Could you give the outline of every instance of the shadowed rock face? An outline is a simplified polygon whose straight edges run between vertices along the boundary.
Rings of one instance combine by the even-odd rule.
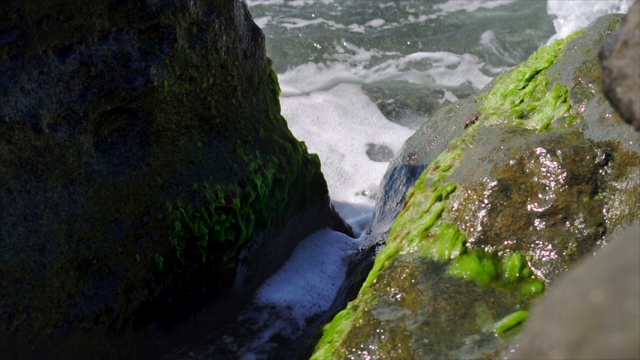
[[[636,222],[618,232],[613,236],[610,244],[592,257],[587,258],[558,280],[541,301],[533,307],[531,316],[513,350],[506,353],[509,359],[633,359],[640,358],[640,264],[640,223]]]
[[[623,26],[615,35],[610,37],[601,50],[600,56],[605,77],[604,85],[605,93],[616,109],[628,123],[632,124],[640,132],[640,101],[637,100],[640,92],[640,2],[636,1],[630,9]]]
[[[312,359],[340,358],[397,359],[434,358],[494,358],[511,343],[529,314],[526,310],[537,296],[578,260],[592,253],[611,240],[611,234],[633,222],[640,209],[640,134],[632,132],[606,100],[602,91],[602,75],[597,56],[604,37],[621,24],[621,15],[601,17],[582,33],[540,49],[518,67],[501,76],[475,97],[440,110],[405,143],[401,156],[393,161],[384,180],[392,184],[413,184],[404,198],[402,186],[389,193],[377,206],[372,237],[377,242],[386,239],[357,297],[326,326]],[[399,212],[386,238],[389,221]],[[425,169],[416,175],[413,169]]]
[[[298,241],[316,229],[329,226],[346,232],[350,231],[332,209],[317,156],[308,154],[305,145],[294,139],[280,114],[278,82],[264,51],[264,37],[241,1],[221,0],[178,2],[161,0],[141,2],[115,1],[7,2],[0,16],[0,283],[0,351],[13,357],[106,358],[150,357],[174,345],[182,335],[195,336],[182,321],[206,303],[208,308],[197,317],[212,328],[230,319],[258,285],[286,259]]]

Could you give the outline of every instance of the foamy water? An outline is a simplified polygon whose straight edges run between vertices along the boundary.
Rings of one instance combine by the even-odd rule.
[[[538,1],[492,0],[466,1],[440,1],[434,4],[419,1],[277,0],[247,0],[256,22],[267,35],[268,53],[274,60],[282,90],[282,112],[295,136],[306,143],[310,151],[319,155],[332,199],[343,217],[353,226],[358,238],[353,239],[329,230],[322,230],[302,241],[286,264],[259,289],[252,305],[239,319],[254,325],[256,334],[238,348],[239,357],[248,360],[266,358],[273,337],[295,338],[304,328],[306,320],[328,308],[346,274],[345,258],[354,252],[366,234],[381,179],[389,163],[371,160],[366,151],[372,145],[383,146],[396,154],[413,131],[390,121],[362,90],[363,85],[399,81],[443,90],[439,103],[455,101],[460,88],[479,90],[494,77],[523,60],[540,45],[584,27],[596,17],[607,13],[627,11],[632,0],[605,0],[585,1],[549,0],[544,9]],[[539,21],[529,17],[545,18]]]
[[[557,39],[565,37],[575,31],[585,27],[590,23],[600,16],[612,13],[627,13],[632,3],[630,0],[548,0],[547,10],[549,14],[554,16],[554,26],[557,33],[548,41],[551,42]]]

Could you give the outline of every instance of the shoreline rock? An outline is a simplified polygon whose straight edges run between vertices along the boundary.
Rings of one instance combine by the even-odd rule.
[[[516,344],[505,354],[508,359],[632,359],[640,358],[640,274],[640,223],[634,223],[620,231],[612,237],[611,243],[594,256],[585,259],[560,278],[540,301],[533,306],[530,318]]]
[[[513,341],[529,314],[526,310],[539,294],[574,263],[607,243],[615,230],[630,224],[639,211],[637,199],[640,195],[640,135],[628,132],[628,127],[608,103],[601,90],[602,75],[596,54],[603,39],[621,23],[622,16],[610,15],[599,19],[579,34],[540,49],[519,66],[498,78],[477,96],[441,109],[406,142],[401,155],[390,166],[384,181],[411,184],[411,176],[397,178],[398,170],[426,167],[402,202],[403,188],[397,188],[390,202],[383,202],[372,227],[374,240],[367,252],[385,240],[387,225],[393,223],[384,248],[378,252],[374,264],[357,297],[325,327],[311,359],[340,358],[364,356],[376,358],[471,357],[495,357]]]
[[[604,85],[605,93],[611,103],[626,121],[640,131],[640,102],[637,97],[640,92],[640,68],[638,64],[640,60],[640,1],[636,0],[630,9],[620,30],[610,37],[601,49],[600,54],[604,76]]]
[[[640,358],[640,223],[637,222],[616,232],[609,245],[599,251],[592,257],[586,258],[559,279],[540,302],[532,308],[531,319],[525,326],[522,334],[505,354],[507,359],[537,359],[564,358],[587,359],[625,359]],[[640,1],[636,1],[625,18],[624,24],[619,31],[611,35],[604,41],[600,54],[604,77],[604,93],[625,121],[640,131],[640,48]]]
[[[263,33],[253,22],[244,2],[237,0],[174,2],[161,0],[135,3],[116,1],[70,1],[53,5],[9,1],[0,18],[0,249],[0,348],[6,356],[54,358],[148,358],[164,354],[185,339],[209,334],[210,329],[231,321],[259,284],[284,262],[299,241],[314,231],[327,226],[349,234],[350,230],[332,207],[317,155],[309,155],[305,145],[293,137],[280,113],[278,79],[265,52]],[[196,317],[208,322],[208,329],[198,329]]]

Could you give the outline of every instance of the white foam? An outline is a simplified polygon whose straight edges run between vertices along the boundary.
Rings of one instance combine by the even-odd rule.
[[[262,29],[270,22],[272,21],[272,18],[269,16],[263,16],[265,17],[254,18],[253,20],[256,25]]]
[[[514,64],[519,61],[513,57],[502,47],[495,34],[493,30],[487,30],[480,36],[479,45],[482,48],[488,49],[498,56],[509,62]]]
[[[470,1],[450,0],[447,2],[442,4],[438,4],[434,6],[437,9],[439,9],[443,12],[438,15],[460,11],[472,12],[477,10],[481,8],[492,9],[496,7],[505,5],[516,2],[513,0],[484,0]]]
[[[461,55],[448,52],[418,52],[403,56],[396,53],[362,49],[347,42],[335,45],[339,52],[331,57],[335,61],[328,64],[307,63],[296,67],[279,76],[280,84],[282,91],[282,97],[305,95],[318,91],[328,90],[342,83],[359,84],[359,85],[381,81],[404,80],[418,84],[431,84],[446,87],[460,86],[465,83],[469,83],[479,90],[493,79],[481,71],[486,65],[474,55],[466,54]],[[391,58],[373,67],[365,66],[377,57],[386,57]]]
[[[627,13],[633,1],[634,0],[548,0],[547,7],[548,14],[556,17],[553,21],[556,33],[549,41],[549,43],[557,39],[566,37],[572,33],[585,27],[599,16],[614,13]]]
[[[366,23],[365,26],[369,26],[375,28],[379,27],[385,24],[385,20],[378,18],[376,19],[374,19]]]
[[[305,141],[310,151],[318,154],[321,160],[323,172],[327,181],[332,201],[364,205],[373,209],[374,202],[373,198],[378,188],[378,184],[389,163],[371,161],[366,154],[368,143],[385,145],[397,154],[405,139],[412,134],[412,131],[387,120],[373,102],[361,92],[359,85],[342,83],[326,91],[315,91],[308,95],[281,98],[282,114],[287,119],[290,129],[297,138]]]
[[[332,29],[341,29],[346,27],[345,25],[339,24],[335,22],[330,20],[326,20],[322,18],[316,18],[311,20],[298,18],[286,18],[280,20],[280,25],[288,29],[300,28],[319,24],[324,24],[328,25]]]
[[[249,7],[260,6],[260,5],[264,6],[279,5],[284,4],[284,0],[245,0],[247,4]]]
[[[336,295],[338,290],[346,275],[346,268],[343,261],[344,257],[356,249],[358,242],[346,235],[325,229],[317,232],[303,240],[297,247],[291,257],[280,270],[265,282],[256,294],[255,302],[262,305],[273,306],[289,310],[291,315],[295,318],[299,327],[303,328],[306,319],[328,309]]]

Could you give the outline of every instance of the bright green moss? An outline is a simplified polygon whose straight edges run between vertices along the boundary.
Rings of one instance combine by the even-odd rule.
[[[438,226],[437,232],[438,234],[433,241],[428,244],[420,251],[419,255],[423,257],[427,257],[439,262],[444,262],[456,258],[465,251],[466,236],[460,232],[459,228],[445,224]]]
[[[351,303],[350,303],[347,309],[343,310],[334,316],[333,321],[323,328],[323,336],[317,345],[316,350],[310,359],[311,360],[318,360],[333,359],[340,345],[340,338],[348,332],[352,325],[352,323],[358,315],[357,311],[353,309]]]
[[[452,260],[447,273],[451,276],[469,281],[473,281],[482,286],[486,286],[496,277],[497,273],[496,265],[491,256],[483,256],[482,251],[478,249],[474,249]]]
[[[568,98],[568,88],[557,85],[550,89],[550,81],[545,70],[554,64],[560,51],[572,40],[584,32],[576,32],[570,36],[538,49],[530,58],[513,70],[499,77],[497,82],[493,89],[485,95],[478,98],[483,102],[480,108],[481,121],[487,125],[503,124],[508,123],[540,131],[545,130],[551,123],[555,119],[566,115],[571,108]]]
[[[544,290],[545,287],[543,282],[539,280],[533,278],[522,282],[520,285],[520,293],[525,296],[535,296],[541,294]]]
[[[528,318],[530,314],[527,310],[520,310],[506,316],[500,320],[496,322],[493,326],[493,330],[494,330],[496,334],[500,335],[509,330],[513,328],[517,325],[524,322]]]
[[[509,282],[514,282],[518,280],[521,276],[522,272],[526,265],[523,255],[520,253],[512,253],[505,256],[501,264],[501,272],[505,280]]]

